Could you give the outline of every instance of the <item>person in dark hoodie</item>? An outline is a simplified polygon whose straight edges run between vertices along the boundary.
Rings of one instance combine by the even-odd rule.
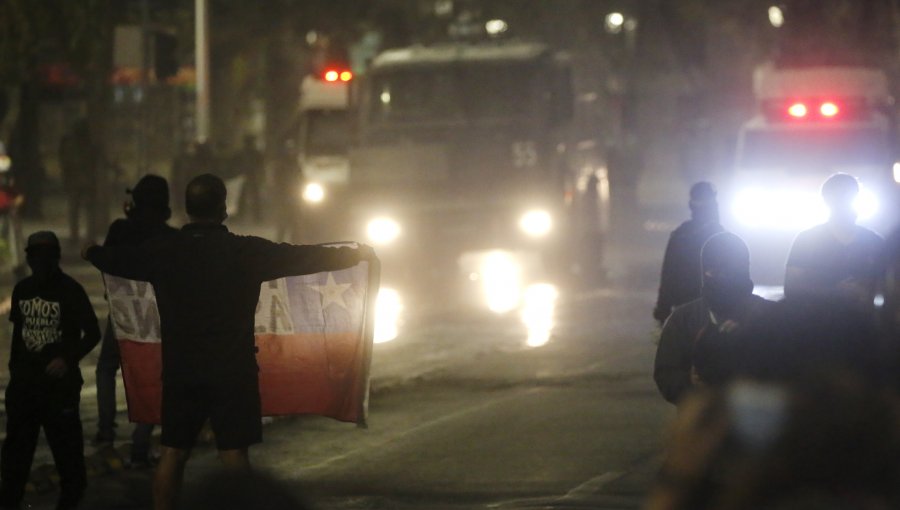
[[[132,189],[127,190],[132,199],[124,205],[125,218],[116,219],[110,226],[103,246],[137,246],[150,239],[174,234],[178,230],[166,224],[171,215],[168,182],[163,177],[149,174],[141,178]],[[110,320],[107,325],[96,370],[97,399],[98,409],[98,432],[94,439],[96,445],[111,444],[115,438],[116,398],[116,374],[120,365],[118,344]],[[136,424],[132,436],[131,463],[135,466],[147,466],[150,462],[149,454],[150,440],[153,426],[149,424]]]
[[[60,478],[60,492],[57,509],[76,508],[86,486],[86,472],[83,450],[83,436],[79,410],[82,377],[78,363],[100,341],[100,332],[96,316],[83,287],[59,268],[61,251],[59,240],[53,232],[41,231],[29,236],[26,247],[27,260],[33,274],[18,283],[12,292],[10,318],[13,328],[9,367],[10,381],[6,390],[6,438],[0,451],[0,508],[19,508],[29,476],[39,432],[42,427],[53,455]]]
[[[691,219],[682,223],[678,228],[671,233],[665,252],[661,273],[657,302],[652,315],[661,324],[665,323],[673,308],[698,298],[701,289],[700,253],[704,243],[712,236],[725,230],[719,222],[719,214],[715,188],[710,182],[701,181],[691,186],[689,206],[691,213]]]
[[[749,251],[744,241],[734,234],[724,232],[712,236],[704,245],[701,252],[702,276],[701,297],[675,308],[664,324],[655,360],[654,379],[662,396],[671,403],[678,403],[693,386],[701,384],[719,384],[727,380],[734,369],[730,345],[734,333],[774,304],[752,293],[753,283],[750,277],[750,258]]]

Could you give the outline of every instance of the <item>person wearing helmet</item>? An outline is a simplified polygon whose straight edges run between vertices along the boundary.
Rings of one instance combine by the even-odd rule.
[[[828,178],[822,186],[821,194],[830,211],[830,216],[827,222],[800,233],[794,241],[787,259],[784,288],[786,297],[790,299],[827,299],[838,298],[855,304],[864,309],[871,309],[878,281],[883,268],[882,255],[885,240],[877,233],[856,224],[857,216],[854,203],[859,193],[859,185],[855,177],[844,173],[837,173]]]
[[[700,251],[705,242],[713,235],[725,231],[719,222],[719,214],[715,188],[710,182],[700,181],[691,186],[689,204],[691,219],[682,223],[677,229],[672,232],[668,241],[663,261],[657,302],[653,312],[654,318],[662,325],[670,314],[673,308],[698,298],[701,288]]]

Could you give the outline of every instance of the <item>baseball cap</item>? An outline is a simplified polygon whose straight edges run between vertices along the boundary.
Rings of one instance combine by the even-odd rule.
[[[689,197],[691,201],[702,201],[715,200],[717,194],[715,188],[712,183],[705,181],[701,181],[694,184],[690,189]]]
[[[152,207],[161,208],[168,207],[169,201],[169,192],[167,180],[162,177],[153,174],[149,174],[142,177],[133,188],[126,189],[127,193],[132,195],[132,199],[137,207]]]

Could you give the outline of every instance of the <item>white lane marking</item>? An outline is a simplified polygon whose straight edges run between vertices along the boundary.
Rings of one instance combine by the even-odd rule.
[[[349,458],[359,454],[365,455],[368,451],[381,449],[385,446],[429,428],[438,426],[449,421],[483,410],[504,401],[520,398],[523,393],[528,394],[538,392],[541,388],[531,388],[522,393],[516,392],[501,398],[496,398],[478,405],[449,414],[406,430],[398,435],[390,437],[375,444],[360,447],[324,460],[316,464],[301,467],[300,470],[307,476],[310,471],[325,468],[332,464]]]
[[[600,492],[608,484],[620,478],[627,473],[623,471],[611,471],[602,474],[585,482],[569,491],[566,495],[562,496],[559,500],[568,500],[575,499],[579,500],[588,499]]]

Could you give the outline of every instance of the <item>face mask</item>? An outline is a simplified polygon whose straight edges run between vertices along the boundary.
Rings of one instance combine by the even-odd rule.
[[[705,274],[701,291],[702,296],[706,301],[712,311],[717,314],[727,314],[733,312],[741,301],[743,299],[752,292],[753,284],[747,277],[740,277],[738,278],[721,275],[717,276],[707,276]]]

